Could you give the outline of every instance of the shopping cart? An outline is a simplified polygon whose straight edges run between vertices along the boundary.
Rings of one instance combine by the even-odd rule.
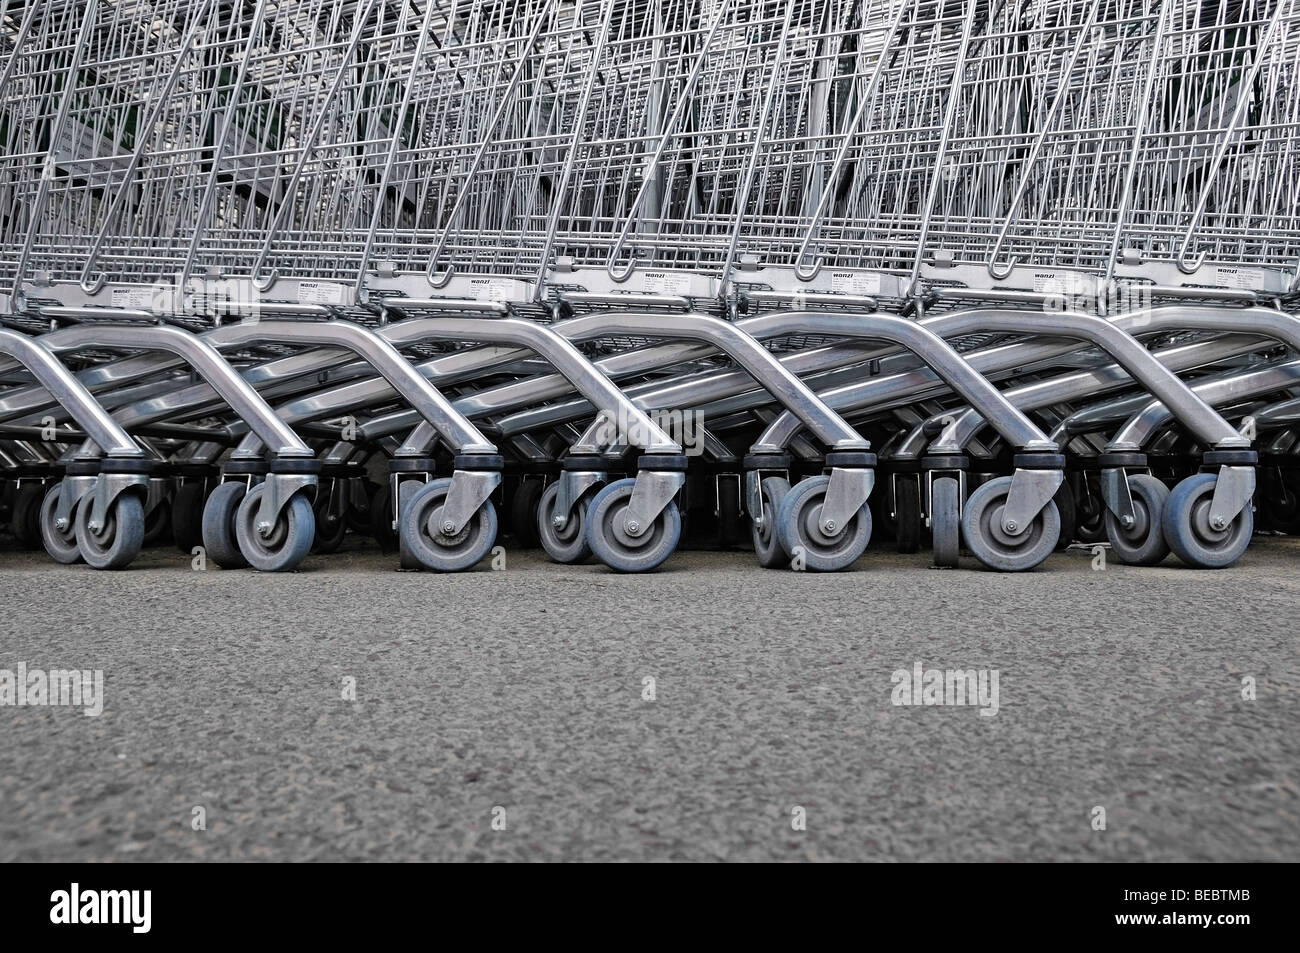
[[[679,545],[683,513],[701,499],[734,542],[746,517],[761,564],[828,570],[851,566],[882,521],[905,551],[930,533],[936,566],[957,565],[961,543],[994,569],[1029,570],[1078,533],[1107,537],[1122,560],[1150,565],[1172,548],[1189,565],[1230,565],[1249,544],[1256,491],[1253,409],[1270,427],[1272,479],[1284,508],[1293,460],[1288,385],[1300,267],[1297,10],[1295,0],[1037,0],[1012,6],[979,0],[468,0],[464,2],[139,0],[0,3],[0,268],[4,282],[0,438],[15,533],[64,559],[123,566],[169,514],[176,541],[225,565],[284,570],[339,545],[349,525],[396,542],[406,568],[469,569],[496,544],[500,503],[516,536],[567,563],[593,554],[620,571],[653,570]],[[693,449],[665,420],[701,420]]]

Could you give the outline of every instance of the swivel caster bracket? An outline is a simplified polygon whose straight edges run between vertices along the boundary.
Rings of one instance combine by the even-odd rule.
[[[554,507],[551,521],[556,530],[563,530],[568,523],[574,508],[583,495],[592,488],[606,482],[607,475],[605,471],[589,470],[563,470],[559,476]]]
[[[832,467],[830,473],[829,480],[819,520],[822,532],[829,536],[834,536],[841,532],[868,499],[874,487],[875,477],[874,470],[863,467]]]
[[[630,537],[637,537],[649,528],[686,482],[686,474],[680,471],[642,470],[637,474],[625,516],[623,529]]]
[[[265,487],[262,493],[259,505],[256,528],[258,534],[264,538],[269,538],[274,531],[282,512],[296,493],[307,488],[314,489],[318,484],[318,476],[313,473],[271,473],[266,474],[263,482]]]
[[[438,533],[450,537],[460,533],[501,483],[503,474],[498,470],[455,470],[452,475],[450,488],[440,514],[440,526],[430,528],[431,535]]]
[[[94,481],[91,510],[87,527],[93,532],[99,533],[107,520],[108,512],[115,500],[124,492],[133,487],[149,488],[149,477],[145,474],[121,473],[101,473]]]
[[[1249,505],[1256,488],[1256,472],[1254,467],[1224,465],[1219,468],[1208,518],[1211,528],[1218,530],[1226,529],[1243,509]]]
[[[1040,469],[1018,468],[1014,471],[1002,516],[1002,530],[1010,536],[1016,536],[1028,530],[1035,518],[1053,498],[1064,480],[1064,473],[1058,469]]]
[[[1136,517],[1126,469],[1119,467],[1105,468],[1100,471],[1100,484],[1104,505],[1119,521],[1123,527],[1132,527]]]

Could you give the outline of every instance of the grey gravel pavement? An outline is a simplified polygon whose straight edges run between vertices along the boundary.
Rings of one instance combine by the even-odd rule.
[[[758,569],[748,553],[680,553],[653,576],[616,576],[600,566],[556,567],[536,553],[508,552],[505,570],[446,576],[394,572],[397,559],[357,543],[285,577],[191,568],[186,555],[150,549],[127,572],[55,566],[44,555],[0,551],[0,669],[102,669],[106,688],[100,717],[72,707],[0,707],[0,860],[1300,860],[1300,540],[1260,538],[1237,568],[1222,572],[1116,567],[1096,571],[1089,551],[1060,553],[1030,575],[925,569],[925,558],[870,552],[853,571],[829,576]],[[973,706],[897,706],[893,672],[921,668],[998,670],[998,713],[989,717]]]

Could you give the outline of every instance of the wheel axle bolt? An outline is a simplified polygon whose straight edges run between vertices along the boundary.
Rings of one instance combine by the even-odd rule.
[[[629,535],[635,536],[641,532],[640,524],[635,520],[628,520],[625,525],[625,529]]]
[[[454,534],[455,530],[455,525],[453,521],[449,520],[444,520],[441,525],[441,529],[442,533],[449,536]]]
[[[97,533],[101,530],[100,524],[96,521],[92,520],[88,522],[88,527],[92,533]]]
[[[567,518],[562,514],[557,514],[553,516],[551,521],[553,526],[557,529],[561,529],[567,524]]]
[[[1122,526],[1126,528],[1132,528],[1135,523],[1134,517],[1130,515],[1126,515],[1121,517],[1120,521]]]
[[[836,522],[833,520],[826,520],[824,523],[824,530],[828,533],[832,533],[836,532],[837,526]]]
[[[1005,522],[1005,530],[1009,533],[1015,533],[1018,531],[1019,527],[1017,522],[1013,520],[1009,520]]]
[[[264,521],[259,521],[256,525],[257,532],[264,537],[270,535],[272,528],[272,523]]]
[[[1217,530],[1223,530],[1226,526],[1226,521],[1220,516],[1215,516],[1210,521],[1212,527]]]
[[[64,518],[55,519],[55,527],[60,531],[65,531],[68,527],[68,520]]]

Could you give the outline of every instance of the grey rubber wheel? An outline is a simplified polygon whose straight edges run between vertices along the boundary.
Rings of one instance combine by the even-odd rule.
[[[427,482],[404,503],[399,529],[402,542],[407,553],[422,567],[443,572],[461,571],[471,568],[488,555],[496,541],[498,523],[495,508],[490,500],[484,502],[460,531],[453,535],[446,535],[437,529],[452,482],[450,477]]]
[[[282,509],[270,534],[264,537],[256,530],[262,498],[267,484],[259,484],[246,493],[239,505],[235,520],[236,541],[243,556],[254,569],[266,572],[279,572],[294,570],[310,552],[315,538],[315,520],[311,502],[303,492],[295,493]]]
[[[236,536],[235,523],[239,507],[247,492],[245,483],[231,481],[219,484],[208,497],[203,510],[201,529],[202,542],[207,557],[226,570],[248,567],[248,562],[239,547]]]
[[[955,568],[959,565],[960,545],[960,482],[958,478],[947,476],[938,476],[933,479],[931,495],[931,519],[934,566],[938,568]]]
[[[1134,512],[1134,525],[1128,528],[1123,527],[1116,515],[1107,510],[1104,517],[1106,533],[1114,556],[1121,563],[1140,566],[1153,566],[1162,561],[1170,552],[1162,527],[1162,516],[1170,492],[1163,482],[1147,474],[1139,474],[1128,477]]]
[[[551,559],[561,564],[576,564],[592,554],[587,540],[586,525],[587,499],[581,499],[577,502],[565,526],[559,530],[551,523],[560,482],[556,481],[548,486],[540,498],[537,511],[537,534],[542,547]]]
[[[762,506],[761,520],[757,514],[751,514],[751,534],[758,563],[765,568],[782,567],[788,565],[788,556],[781,544],[776,527],[777,516],[781,502],[790,491],[789,481],[782,477],[767,477],[760,482],[760,491]]]
[[[1002,530],[1001,519],[1012,480],[1010,476],[993,479],[980,487],[967,499],[961,523],[963,536],[968,549],[987,567],[1004,572],[1018,572],[1030,570],[1041,564],[1053,551],[1060,534],[1060,519],[1055,504],[1051,501],[1035,516],[1031,525],[1017,536],[1009,536]]]
[[[1216,473],[1199,473],[1186,478],[1175,487],[1167,499],[1162,518],[1162,528],[1170,548],[1184,563],[1195,568],[1226,568],[1236,562],[1248,547],[1253,533],[1254,517],[1249,502],[1224,530],[1215,530],[1209,524],[1209,513],[1217,480]]]
[[[141,550],[146,536],[146,519],[141,499],[134,493],[127,492],[118,496],[108,508],[103,525],[97,533],[88,527],[93,507],[89,496],[78,506],[74,521],[78,547],[86,563],[96,569],[119,569],[129,564]]]
[[[821,514],[830,480],[828,475],[820,475],[803,480],[793,486],[781,502],[776,512],[775,528],[782,547],[792,558],[801,555],[803,566],[809,570],[830,572],[842,570],[852,565],[864,552],[869,542],[872,529],[872,519],[869,505],[865,500],[859,509],[837,533],[827,534],[820,528]]]
[[[412,552],[407,542],[406,536],[400,531],[407,507],[416,494],[427,485],[427,481],[413,480],[401,480],[397,487],[399,496],[397,530],[394,537],[396,547],[399,557],[399,568],[403,571],[418,571],[424,568],[422,564]]]
[[[41,504],[39,522],[42,541],[48,554],[59,563],[72,564],[82,561],[82,553],[77,545],[75,528],[76,518],[76,511],[80,506],[80,502],[74,506],[70,521],[66,530],[58,530],[54,524],[55,519],[54,515],[62,488],[62,483],[55,483],[46,492]]]
[[[626,528],[627,511],[636,482],[634,477],[608,483],[593,499],[587,512],[587,540],[593,554],[605,564],[616,571],[629,573],[646,572],[656,569],[673,553],[681,539],[682,525],[680,513],[675,501],[670,501],[643,532],[636,536],[629,535]]]

